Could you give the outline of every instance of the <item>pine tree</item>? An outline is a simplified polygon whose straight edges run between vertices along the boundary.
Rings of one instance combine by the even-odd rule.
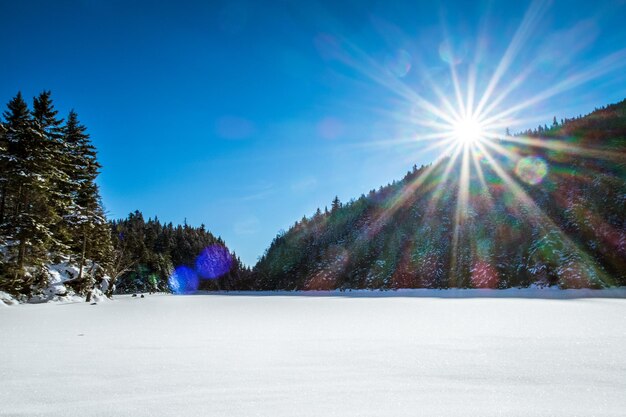
[[[14,292],[27,292],[34,279],[33,271],[27,271],[26,266],[33,267],[41,266],[46,259],[47,253],[52,237],[51,225],[54,220],[54,213],[49,206],[48,193],[48,168],[46,139],[35,127],[35,123],[21,94],[19,92],[8,104],[4,116],[6,123],[6,152],[2,152],[3,209],[1,229],[7,244],[9,265],[2,273],[4,277],[4,287]]]
[[[71,237],[73,252],[80,254],[78,281],[82,281],[86,258],[105,266],[111,262],[112,250],[109,228],[101,204],[98,187],[95,181],[99,173],[100,165],[97,161],[97,156],[95,148],[91,143],[85,127],[79,122],[77,113],[73,110],[69,113],[63,132],[64,141],[69,151],[69,156],[71,171],[67,172],[71,186],[71,201],[65,221]],[[93,285],[93,273],[88,278],[84,280],[87,290]]]
[[[42,91],[33,101],[33,115],[34,129],[41,138],[41,151],[45,153],[42,163],[47,189],[46,195],[51,212],[51,217],[49,221],[49,227],[52,233],[51,248],[55,253],[67,253],[71,239],[63,218],[68,214],[68,208],[71,203],[70,191],[71,187],[68,173],[74,169],[69,150],[64,141],[62,120],[57,117],[58,112],[54,107],[50,91]]]
[[[8,180],[7,176],[8,170],[8,160],[7,156],[8,146],[6,134],[7,128],[0,118],[0,194],[0,225],[3,224],[5,216],[5,210],[7,199],[7,192]],[[4,243],[2,234],[0,234],[0,243]]]

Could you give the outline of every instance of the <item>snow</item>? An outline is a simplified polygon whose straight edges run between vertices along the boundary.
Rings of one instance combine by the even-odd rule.
[[[18,304],[18,301],[14,299],[11,295],[5,292],[1,291],[0,292],[0,307],[11,305],[14,305]]]
[[[55,264],[50,263],[45,265],[48,283],[47,287],[36,291],[35,294],[28,298],[24,297],[24,301],[30,303],[61,302],[59,303],[76,302],[85,302],[85,296],[76,294],[67,282],[79,276],[80,268],[78,264],[70,263],[67,257],[63,257],[64,260]],[[108,290],[110,277],[105,275],[98,285],[92,290],[92,300],[98,302],[108,301],[108,298],[103,294]],[[89,270],[93,265],[92,261],[87,261],[84,267],[84,274],[90,274]]]
[[[145,298],[122,296],[104,304],[72,303],[24,304],[0,309],[0,416],[287,416],[623,416],[626,408],[626,297],[625,289],[603,291],[526,289],[499,291],[433,291],[257,294],[149,295]]]
[[[64,282],[77,277],[79,273],[79,266],[66,262],[62,262],[57,264],[51,264],[47,265],[49,286],[45,291],[46,294],[52,297],[68,293],[68,289],[64,284]]]

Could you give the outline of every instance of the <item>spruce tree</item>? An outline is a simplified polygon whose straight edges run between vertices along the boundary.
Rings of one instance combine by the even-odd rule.
[[[68,251],[71,239],[63,218],[68,214],[68,208],[71,201],[70,196],[71,186],[68,173],[73,169],[70,152],[64,141],[62,120],[57,117],[58,112],[54,107],[50,91],[42,91],[33,101],[33,108],[32,112],[35,132],[40,136],[43,154],[42,163],[47,191],[47,198],[51,213],[49,221],[49,226],[53,236],[50,249],[57,253],[64,253]]]
[[[55,216],[48,203],[48,193],[46,139],[35,127],[35,123],[20,92],[8,104],[4,113],[6,132],[5,136],[6,152],[2,153],[3,216],[0,228],[7,243],[8,264],[2,272],[3,278],[3,287],[13,292],[28,292],[36,271],[32,270],[27,271],[26,267],[40,267],[46,259],[47,253],[52,236],[50,226]]]
[[[106,267],[111,262],[112,248],[109,229],[100,200],[99,190],[95,181],[99,173],[100,165],[97,161],[96,149],[91,143],[85,127],[79,122],[77,113],[73,110],[69,114],[63,132],[64,143],[69,152],[69,158],[71,170],[67,170],[68,182],[71,186],[70,203],[64,218],[71,240],[71,249],[73,253],[79,254],[79,270],[78,281],[84,283],[84,289],[89,289],[93,284],[94,270],[84,280],[84,269],[87,258]]]
[[[8,169],[7,162],[8,164],[7,153],[8,147],[6,135],[6,127],[0,118],[0,226],[4,222],[5,214],[5,210],[7,199],[7,184],[8,179],[6,174]],[[4,244],[3,235],[0,233],[0,243]]]

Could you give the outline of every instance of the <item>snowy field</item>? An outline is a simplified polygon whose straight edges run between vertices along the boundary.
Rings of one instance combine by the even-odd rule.
[[[487,291],[427,291],[371,297],[356,292],[348,296],[152,295],[142,299],[125,296],[93,306],[86,303],[0,306],[0,416],[316,416],[626,416],[626,300],[624,291],[590,294],[609,296],[605,298],[587,298],[590,292],[543,292],[544,298],[523,298],[534,291],[511,290],[490,298]]]

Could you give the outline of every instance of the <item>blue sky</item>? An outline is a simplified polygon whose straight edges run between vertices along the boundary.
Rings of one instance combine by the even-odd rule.
[[[299,1],[195,1],[4,1],[0,1],[2,52],[0,63],[0,99],[3,105],[19,90],[29,99],[44,89],[51,89],[58,109],[64,113],[74,107],[91,134],[103,166],[99,181],[104,204],[111,218],[121,218],[138,208],[146,216],[176,223],[203,224],[222,238],[249,264],[253,264],[279,230],[329,204],[336,194],[344,202],[403,176],[411,166],[429,163],[439,155],[417,138],[428,131],[421,121],[433,116],[415,101],[425,100],[442,109],[437,89],[453,103],[455,98],[451,72],[456,72],[463,92],[472,68],[476,74],[476,93],[479,98],[505,56],[507,64],[492,96],[521,81],[496,108],[500,110],[538,98],[509,116],[513,131],[551,122],[553,116],[571,117],[626,98],[626,24],[626,1],[563,1],[539,2],[481,1]]]

